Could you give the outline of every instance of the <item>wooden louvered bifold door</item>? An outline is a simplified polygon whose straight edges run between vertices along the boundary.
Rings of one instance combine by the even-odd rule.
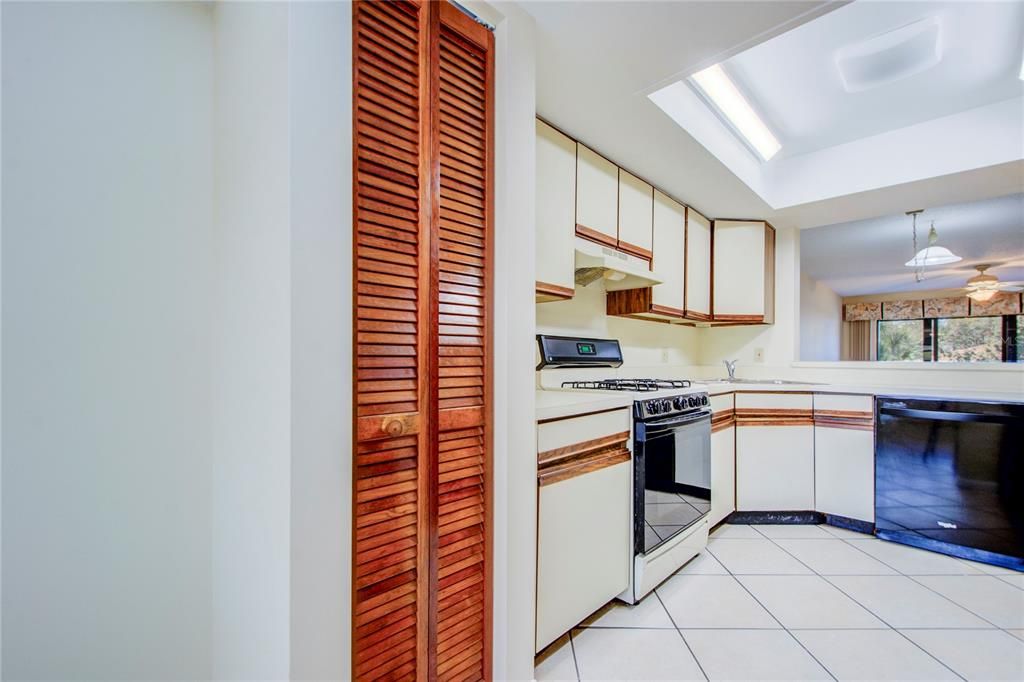
[[[353,674],[356,679],[413,679],[476,680],[490,678],[490,355],[490,290],[493,162],[493,40],[491,32],[447,2],[359,2],[353,9],[354,59],[355,387]]]

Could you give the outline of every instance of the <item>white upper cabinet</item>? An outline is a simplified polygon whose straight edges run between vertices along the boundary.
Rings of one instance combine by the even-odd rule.
[[[689,207],[686,212],[685,307],[688,318],[695,319],[710,319],[711,307],[710,297],[711,275],[711,222],[702,215]]]
[[[618,182],[618,245],[620,249],[641,257],[651,258],[652,253],[654,200],[652,186],[620,168]]]
[[[653,226],[653,236],[654,268],[664,282],[653,287],[652,302],[655,306],[666,308],[679,315],[683,315],[685,276],[686,271],[685,258],[685,207],[658,191],[654,189]]]
[[[536,120],[536,276],[538,292],[557,299],[559,293],[564,297],[571,296],[574,288],[574,240],[575,230],[576,142],[542,121]]]
[[[618,167],[614,164],[581,144],[577,144],[576,195],[576,223],[587,231],[592,231],[591,236],[612,245],[617,244],[618,238],[617,220],[618,216]]]
[[[713,227],[713,289],[712,314],[716,321],[757,323],[774,321],[774,229],[763,221],[715,220]]]

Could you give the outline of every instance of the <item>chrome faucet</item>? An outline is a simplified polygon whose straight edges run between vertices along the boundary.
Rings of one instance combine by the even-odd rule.
[[[723,363],[725,364],[728,374],[729,380],[735,380],[735,371],[737,359],[732,360],[724,360]]]

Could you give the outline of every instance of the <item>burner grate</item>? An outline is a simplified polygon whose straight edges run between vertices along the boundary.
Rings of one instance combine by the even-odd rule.
[[[628,379],[603,379],[605,380],[581,381],[566,381],[562,383],[562,388],[644,392],[648,392],[669,389],[681,389],[691,387],[691,382],[687,380]]]

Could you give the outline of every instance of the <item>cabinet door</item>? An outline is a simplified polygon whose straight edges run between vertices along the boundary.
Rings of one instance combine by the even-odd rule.
[[[581,144],[577,144],[576,204],[576,221],[581,233],[595,240],[613,246],[617,246],[618,234],[617,226],[618,202],[618,168],[612,163]]]
[[[730,221],[716,220],[713,227],[712,312],[715,320],[757,322],[763,320],[766,314],[766,235],[768,229],[763,221]]]
[[[620,168],[619,179],[618,248],[641,258],[652,258],[653,227],[653,190],[652,186]]]
[[[627,461],[595,471],[540,487],[538,498],[537,609],[536,650],[542,649],[627,588],[629,579],[632,490],[631,462]]]
[[[662,284],[653,287],[652,296],[652,305],[669,310],[663,311],[682,315],[684,310],[685,262],[685,207],[655,189],[654,197],[652,249],[654,253],[653,268],[663,280]]]
[[[711,439],[711,509],[708,520],[710,526],[714,526],[735,510],[735,426],[730,426],[712,432]]]
[[[548,285],[550,290],[565,289],[569,296],[574,288],[574,252],[573,243],[575,230],[576,143],[569,138],[542,121],[536,120],[536,278],[539,285]]]
[[[710,302],[711,222],[692,208],[687,208],[686,215],[685,305],[687,316],[696,319],[710,319],[711,306]]]
[[[814,429],[812,425],[789,426],[771,425],[761,426],[736,424],[736,453],[737,509],[743,511],[805,511],[814,509]]]
[[[864,428],[815,426],[815,495],[817,511],[869,522],[874,522],[874,436],[871,430]]]

